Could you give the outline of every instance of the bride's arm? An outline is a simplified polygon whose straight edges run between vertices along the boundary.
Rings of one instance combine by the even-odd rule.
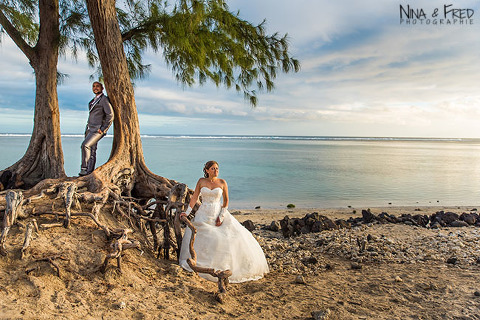
[[[228,190],[228,186],[226,182],[227,181],[222,181],[224,182],[223,189],[223,208],[228,208],[229,201]]]
[[[219,214],[215,222],[216,224],[216,226],[220,226],[223,222],[228,206],[229,201],[228,194],[228,186],[226,182],[227,181],[223,181],[223,187],[222,185],[223,191],[223,204]]]

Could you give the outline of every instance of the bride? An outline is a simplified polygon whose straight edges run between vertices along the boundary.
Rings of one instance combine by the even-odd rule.
[[[192,222],[197,230],[194,246],[197,256],[197,266],[211,268],[218,270],[232,270],[232,276],[228,278],[231,283],[236,283],[260,279],[269,269],[262,249],[251,233],[240,224],[228,211],[228,187],[225,180],[218,178],[219,170],[218,162],[208,161],[203,169],[205,178],[199,178],[195,190],[185,214],[189,214],[201,195],[202,203],[197,211]],[[193,271],[186,262],[190,258],[189,245],[192,230],[186,228],[182,243],[179,260],[179,264],[185,269],[191,272]],[[216,282],[217,279],[208,274],[198,273],[201,277]]]

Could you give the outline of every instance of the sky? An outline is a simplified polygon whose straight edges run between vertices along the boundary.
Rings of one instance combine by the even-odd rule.
[[[152,71],[147,79],[136,81],[135,95],[142,134],[261,135],[334,136],[480,138],[480,5],[478,1],[461,0],[457,1],[351,0],[332,1],[322,0],[236,0],[227,2],[231,11],[240,11],[240,17],[256,24],[266,19],[267,33],[289,34],[291,55],[301,62],[301,70],[297,73],[279,73],[275,81],[275,90],[258,94],[258,104],[254,109],[243,97],[242,93],[209,84],[185,88],[175,80],[171,71],[164,63],[161,54],[146,52],[144,62],[151,64]],[[27,60],[7,36],[3,34],[0,51],[0,133],[30,133],[32,129],[35,86],[33,72]],[[88,116],[87,103],[92,97],[90,76],[95,71],[88,67],[84,57],[80,56],[76,62],[69,57],[60,58],[59,71],[70,76],[58,88],[62,133],[82,134]],[[408,19],[404,9],[411,9],[420,17]]]

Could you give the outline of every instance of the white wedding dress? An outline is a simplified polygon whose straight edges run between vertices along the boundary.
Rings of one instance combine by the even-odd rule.
[[[220,213],[221,208],[222,192],[222,188],[216,188],[212,190],[206,187],[202,187],[200,191],[202,198],[202,203],[196,213],[192,222],[197,230],[194,244],[194,248],[197,255],[197,266],[213,268],[216,270],[228,270],[232,271],[232,276],[228,278],[230,282],[237,283],[252,280],[257,280],[263,277],[269,270],[265,256],[260,246],[250,232],[245,228],[226,210],[223,222],[219,227],[215,225],[216,219]],[[183,239],[180,253],[179,264],[185,269],[192,272],[186,260],[190,258],[189,245],[191,237],[191,231],[187,226]],[[217,279],[208,274],[199,273],[200,276],[208,280],[217,282]]]

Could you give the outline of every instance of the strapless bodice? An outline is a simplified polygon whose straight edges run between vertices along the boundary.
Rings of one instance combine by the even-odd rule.
[[[208,187],[202,187],[200,191],[200,194],[202,198],[202,204],[207,204],[220,203],[222,196],[223,191],[222,188],[218,187],[213,189],[209,189]]]

